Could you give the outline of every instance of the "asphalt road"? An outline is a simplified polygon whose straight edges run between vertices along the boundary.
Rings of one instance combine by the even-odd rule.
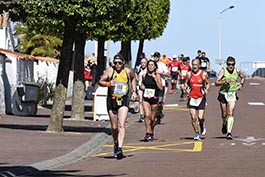
[[[167,105],[164,111],[165,117],[160,125],[156,125],[155,135],[156,141],[152,142],[142,142],[145,132],[144,123],[138,123],[138,115],[132,116],[128,121],[127,133],[124,147],[124,151],[126,158],[119,160],[112,158],[112,153],[113,149],[111,144],[105,145],[101,152],[90,157],[66,166],[45,171],[34,176],[59,176],[100,177],[122,176],[137,177],[240,177],[263,177],[265,169],[265,110],[264,112],[265,96],[264,92],[265,81],[251,80],[247,80],[243,88],[239,93],[240,98],[237,104],[235,115],[235,121],[233,131],[234,140],[226,140],[225,136],[221,134],[221,127],[222,123],[219,105],[216,99],[218,91],[218,87],[212,86],[209,95],[207,96],[206,119],[206,126],[207,132],[205,137],[200,141],[193,141],[194,133],[191,126],[189,113],[185,106],[186,102],[179,102],[179,91],[176,96],[168,94]]]

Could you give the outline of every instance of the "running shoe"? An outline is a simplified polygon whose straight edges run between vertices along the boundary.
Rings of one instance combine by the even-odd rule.
[[[118,148],[117,155],[117,160],[121,160],[120,159],[124,158],[124,157],[123,153],[122,148]]]
[[[139,122],[144,122],[145,120],[145,116],[143,115],[141,115],[139,119]]]
[[[203,124],[200,123],[200,130],[202,136],[203,134],[203,137],[206,133],[206,129]]]
[[[151,141],[153,141],[155,140],[153,132],[151,135],[150,133]]]
[[[146,132],[146,136],[144,138],[144,142],[149,142],[153,140],[151,139],[153,139],[151,134],[147,133]]]
[[[232,140],[233,138],[231,133],[227,133],[226,139],[228,140]]]
[[[118,146],[119,145],[114,145],[114,150],[113,154],[114,158],[117,158]]]
[[[174,94],[174,90],[172,88],[169,92],[170,94]]]
[[[222,132],[224,135],[227,134],[227,123],[225,123],[227,122],[223,123],[222,128]]]
[[[203,130],[201,134],[203,137],[205,135],[207,131],[206,132],[206,128],[203,128]]]
[[[194,137],[194,139],[195,141],[200,140],[201,140],[200,135],[199,133],[196,133]]]

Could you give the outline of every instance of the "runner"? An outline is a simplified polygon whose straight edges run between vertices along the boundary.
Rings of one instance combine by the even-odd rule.
[[[167,67],[164,63],[159,61],[160,57],[160,53],[159,52],[155,52],[154,54],[154,58],[157,63],[158,68],[157,69],[156,73],[160,75],[162,81],[163,89],[162,91],[159,91],[159,99],[158,103],[159,103],[158,107],[157,118],[157,123],[160,124],[160,122],[164,115],[163,112],[163,104],[165,104],[166,100],[166,92],[167,88],[166,81],[166,77],[169,77],[170,75],[170,74]]]
[[[139,99],[140,115],[139,122],[144,122],[145,118],[143,107],[143,90],[141,88],[142,82],[142,78],[145,73],[146,73],[147,69],[147,60],[146,58],[142,58],[141,61],[141,66],[139,68],[137,76],[137,81],[138,79],[137,86],[137,92]]]
[[[245,80],[245,75],[238,69],[235,66],[236,62],[234,57],[229,56],[226,61],[227,68],[222,68],[219,72],[216,80],[215,83],[216,86],[221,86],[219,92],[218,98],[217,98],[220,104],[221,111],[223,123],[222,126],[222,134],[226,134],[226,138],[229,140],[233,139],[232,135],[232,131],[234,120],[234,112],[236,104],[236,102],[239,98],[237,95],[237,90],[239,90],[243,87]],[[237,80],[239,76],[240,78],[240,84],[237,84]]]
[[[177,55],[173,55],[173,60],[170,62],[169,67],[171,79],[171,86],[170,93],[172,94],[176,93],[176,88],[178,80],[178,76],[179,62],[177,59]]]
[[[205,117],[204,117],[206,101],[206,96],[208,93],[210,86],[210,81],[209,81],[207,72],[203,71],[204,70],[199,69],[200,65],[200,63],[199,59],[193,59],[192,62],[192,70],[187,73],[187,78],[184,85],[185,90],[187,91],[188,87],[190,89],[188,102],[187,103],[187,107],[189,108],[191,117],[191,123],[195,133],[194,140],[200,140],[200,132],[202,134],[201,135],[205,135],[206,131],[206,129],[204,125]],[[200,127],[200,131],[199,133],[198,120],[199,122]]]
[[[131,79],[132,91],[132,100],[136,99],[137,95],[136,94],[136,80],[131,70],[125,67],[125,61],[122,55],[118,54],[114,56],[113,63],[112,67],[107,68],[101,78],[99,82],[100,86],[108,87],[107,104],[107,108],[111,123],[112,135],[114,143],[114,157],[121,160],[124,156],[122,150],[122,148],[125,136],[125,122],[127,118],[129,101],[129,82]]]
[[[160,75],[155,72],[158,67],[156,62],[150,59],[147,63],[147,73],[143,75],[143,79],[141,88],[144,90],[143,99],[143,105],[145,113],[145,116],[146,134],[144,138],[144,141],[148,142],[149,141],[153,141],[154,139],[154,130],[156,123],[156,117],[158,106],[158,93],[163,89],[162,85],[162,81]]]
[[[187,96],[187,93],[185,92],[184,85],[185,81],[187,77],[187,72],[191,70],[191,68],[189,64],[188,65],[187,60],[190,58],[188,57],[183,57],[182,60],[182,62],[180,62],[179,67],[179,82],[181,90],[181,93],[180,98],[182,101],[186,100]]]

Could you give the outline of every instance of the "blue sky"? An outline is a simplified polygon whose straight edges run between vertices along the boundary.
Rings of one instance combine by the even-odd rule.
[[[149,41],[145,41],[144,50],[148,57],[152,52],[157,51],[164,53],[171,57],[174,54],[178,54],[182,53],[186,56],[195,57],[198,49],[205,51],[212,64],[210,65],[216,70],[218,70],[218,66],[215,62],[219,55],[219,32],[220,16],[221,18],[221,31],[222,35],[221,39],[222,43],[222,59],[226,59],[230,55],[236,57],[238,67],[241,62],[258,61],[265,61],[264,55],[265,47],[265,0],[181,0],[171,0],[171,6],[169,20],[162,36],[154,40]],[[109,49],[111,58],[120,48],[120,44],[110,42]],[[94,45],[92,42],[88,42],[86,49],[86,55],[90,55],[94,50]],[[137,50],[138,42],[134,42],[132,47],[133,57],[134,60]],[[235,7],[226,11],[221,16],[219,12],[232,5]]]

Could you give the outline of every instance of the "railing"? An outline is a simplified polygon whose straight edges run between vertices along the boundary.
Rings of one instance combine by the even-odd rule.
[[[253,62],[241,62],[239,67],[241,71],[245,74],[247,78],[253,78],[251,77],[256,76],[265,77],[265,61],[255,61]]]

